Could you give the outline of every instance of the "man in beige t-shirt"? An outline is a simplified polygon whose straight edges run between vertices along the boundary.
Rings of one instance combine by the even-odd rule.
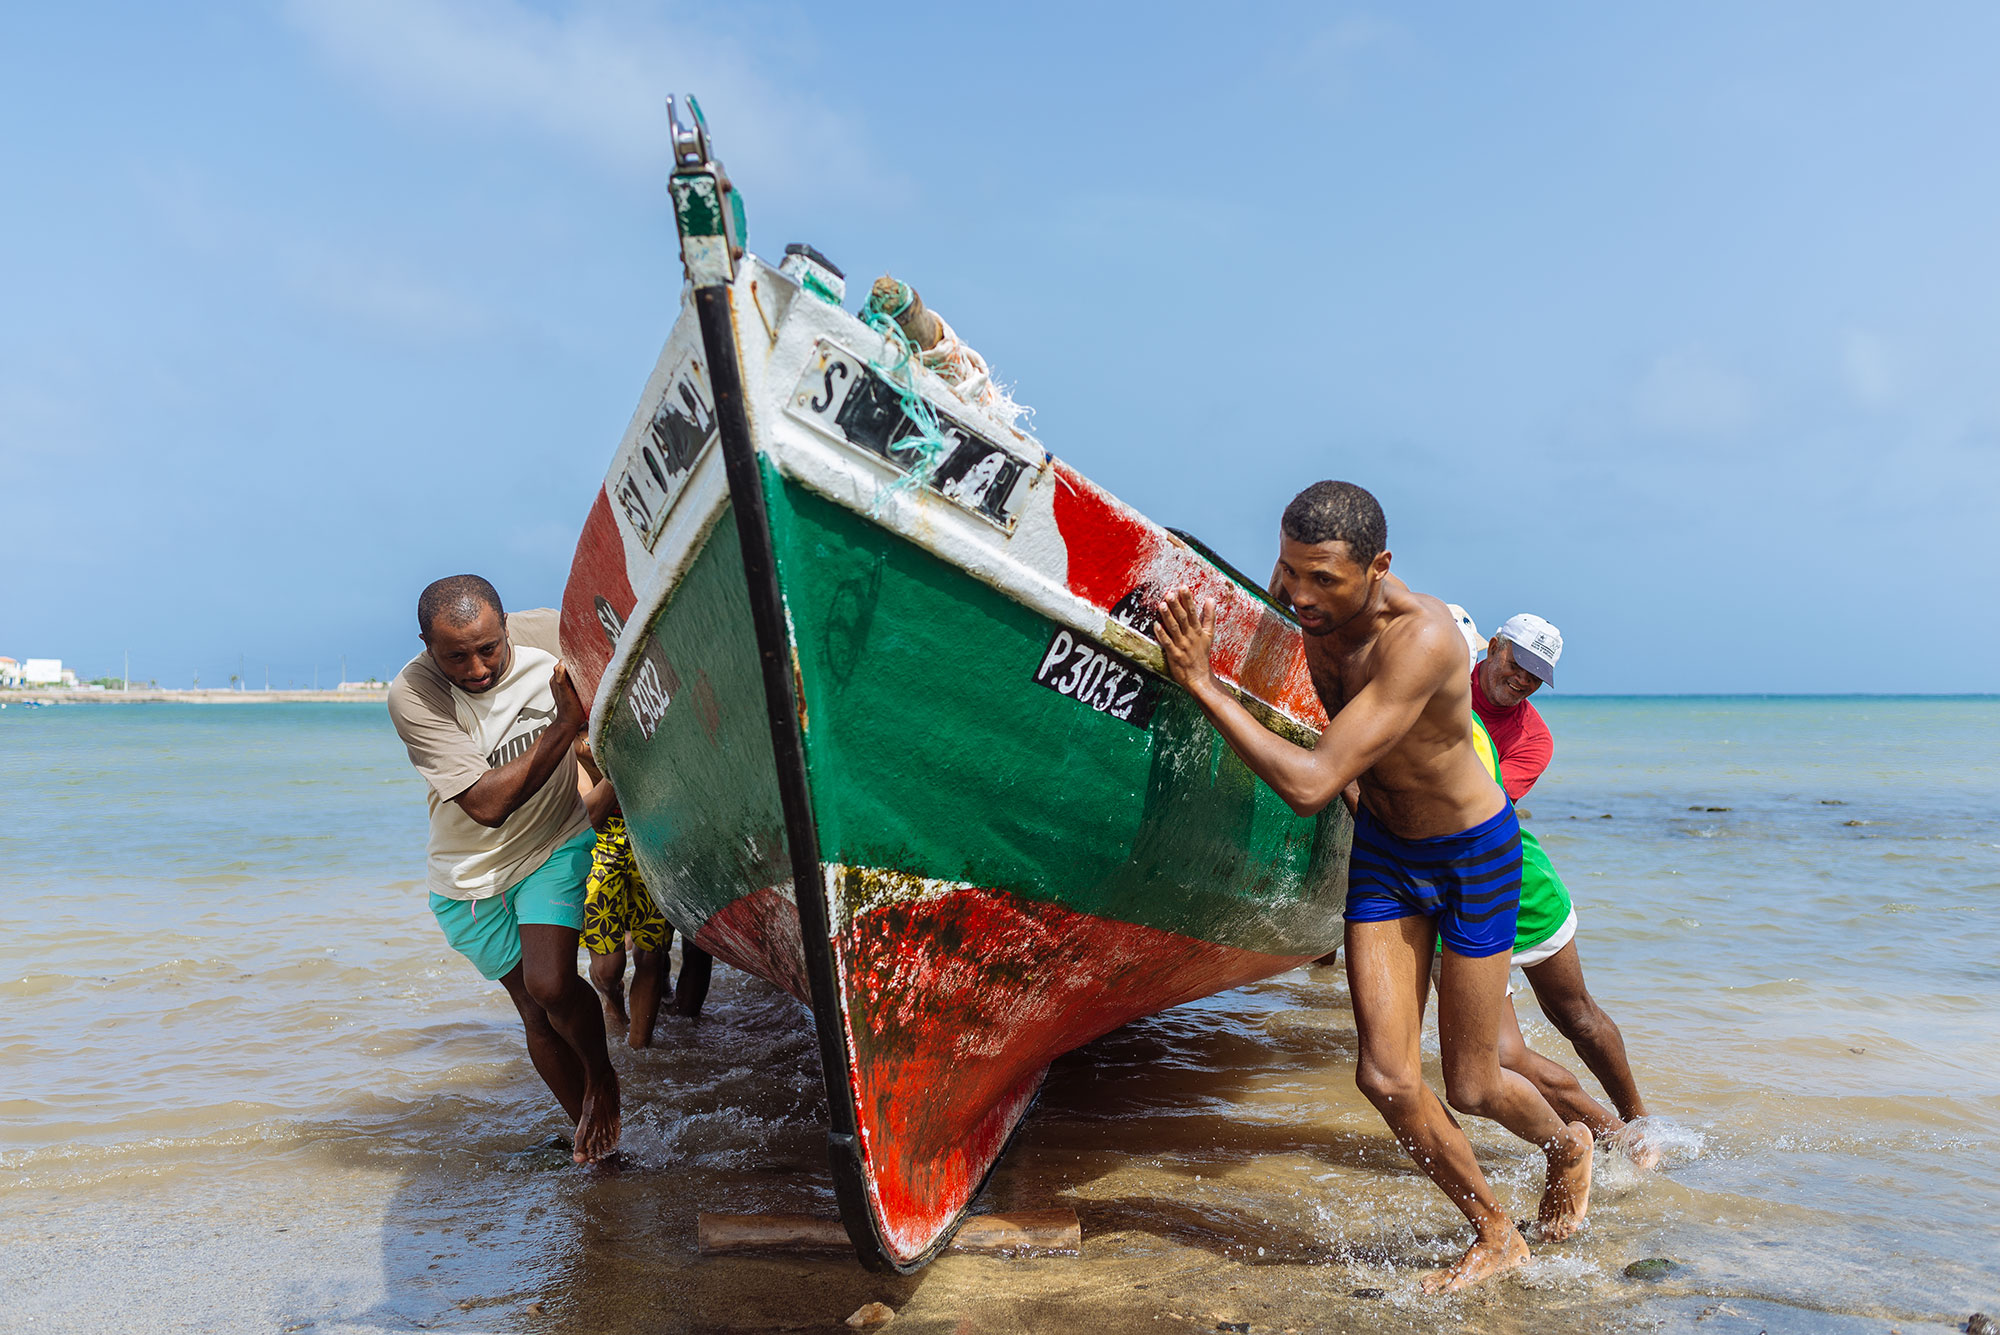
[[[408,663],[390,686],[387,708],[411,760],[429,787],[428,881],[431,907],[449,943],[508,993],[522,1017],[531,1062],[576,1125],[574,1156],[578,1163],[597,1161],[614,1151],[620,1134],[619,1091],[595,994],[575,968],[594,838],[592,825],[615,801],[608,781],[581,797],[572,746],[588,718],[560,657],[557,612],[545,609],[507,615],[493,586],[478,576],[459,574],[426,587],[417,605],[422,652]]]

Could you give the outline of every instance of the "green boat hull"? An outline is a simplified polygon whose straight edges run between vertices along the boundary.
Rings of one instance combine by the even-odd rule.
[[[810,1001],[807,954],[816,947],[834,955],[869,1212],[892,1265],[925,1257],[969,1203],[1055,1055],[1139,1015],[1291,966],[1338,945],[1349,829],[1344,809],[1302,820],[1250,774],[1185,694],[1165,686],[1148,725],[1139,728],[1035,681],[1055,629],[1046,619],[878,524],[763,467],[760,477],[789,631],[803,753],[822,866],[830,939],[818,947],[803,938],[736,511],[726,511],[649,626],[646,650],[669,700],[650,730],[632,708],[608,713],[598,745],[615,779],[644,877],[670,919],[711,952]]]

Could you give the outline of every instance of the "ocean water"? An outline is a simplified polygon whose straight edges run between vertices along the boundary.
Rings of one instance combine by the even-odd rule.
[[[1075,1207],[1085,1226],[1081,1258],[1026,1261],[950,1256],[913,1278],[870,1276],[845,1259],[701,1259],[693,1246],[698,1211],[830,1211],[818,1070],[805,1012],[773,988],[722,967],[702,1020],[664,1020],[654,1051],[615,1050],[627,1093],[625,1166],[590,1173],[527,1147],[563,1124],[530,1070],[505,996],[442,945],[422,894],[423,796],[378,705],[86,706],[0,710],[0,1331],[833,1330],[864,1301],[889,1302],[899,1331],[1437,1330],[1944,1331],[2000,1304],[2000,699],[1560,699],[1541,702],[1559,741],[1553,771],[1523,806],[1580,903],[1579,947],[1595,993],[1621,1024],[1669,1157],[1648,1177],[1602,1152],[1589,1227],[1518,1274],[1454,1299],[1423,1298],[1416,1278],[1465,1244],[1460,1218],[1412,1167],[1352,1085],[1353,1028],[1339,969],[1301,970],[1136,1023],[1060,1061],[986,1199],[994,1208]],[[1467,1128],[1505,1200],[1532,1209],[1538,1161],[1495,1127]],[[1521,993],[1531,1043],[1581,1071]],[[1675,1262],[1663,1280],[1628,1279],[1626,1265],[1653,1256]]]

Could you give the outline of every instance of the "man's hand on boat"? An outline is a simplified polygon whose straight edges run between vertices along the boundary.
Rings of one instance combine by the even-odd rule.
[[[1215,630],[1215,606],[1211,600],[1197,598],[1191,590],[1183,588],[1163,599],[1156,607],[1155,637],[1161,648],[1167,669],[1173,680],[1200,701],[1205,690],[1217,687],[1210,666],[1210,652]]]
[[[556,715],[528,751],[508,763],[491,769],[455,799],[466,814],[479,824],[495,829],[539,791],[568,756],[575,739],[587,727],[588,715],[563,663],[558,661],[551,673],[550,683]]]
[[[1335,718],[1313,748],[1302,747],[1265,728],[1213,674],[1209,657],[1216,626],[1216,604],[1182,588],[1157,604],[1154,633],[1171,677],[1186,690],[1246,765],[1302,816],[1313,816],[1334,800],[1345,799],[1351,808],[1358,797],[1358,777],[1399,739],[1415,714],[1415,697],[1400,688],[1382,687],[1347,709],[1329,706]]]
[[[588,722],[588,711],[581,701],[565,663],[558,661],[551,672],[551,688],[557,711],[553,729],[561,730],[565,743],[570,742],[584,731]]]

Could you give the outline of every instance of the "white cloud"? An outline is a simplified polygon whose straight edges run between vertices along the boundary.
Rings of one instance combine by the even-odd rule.
[[[428,339],[485,332],[497,322],[491,312],[432,277],[420,276],[409,263],[389,253],[390,246],[362,239],[307,235],[314,228],[325,229],[324,218],[305,224],[227,202],[218,189],[189,169],[140,171],[133,180],[135,201],[151,210],[163,233],[200,262],[225,265],[229,273],[252,290],[286,292],[316,308],[402,334]]]
[[[1411,44],[1410,34],[1396,23],[1364,14],[1350,14],[1284,45],[1272,68],[1309,96],[1318,100],[1337,99],[1350,92],[1358,76],[1372,64],[1377,64],[1398,49],[1407,49]]]
[[[1366,15],[1348,15],[1308,37],[1302,48],[1302,56],[1319,61],[1336,61],[1362,50],[1402,38],[1405,32],[1396,24]]]
[[[279,260],[284,279],[291,289],[323,309],[409,334],[431,337],[449,337],[482,332],[494,323],[486,311],[438,284],[410,274],[381,259],[319,246],[290,246]]]
[[[1748,424],[1755,410],[1755,393],[1749,381],[1697,350],[1681,350],[1657,357],[1637,386],[1634,407],[1641,425],[1672,435],[1721,436],[1735,433]]]
[[[1849,391],[1858,402],[1869,407],[1883,407],[1895,397],[1898,379],[1892,352],[1886,340],[1868,331],[1850,330],[1843,335],[1841,351],[1841,367],[1844,381]]]
[[[717,150],[739,176],[754,161],[759,182],[812,181],[816,189],[860,185],[865,166],[854,128],[830,108],[770,84],[731,40],[703,27],[698,16],[639,13],[629,8],[587,3],[558,15],[541,14],[511,0],[291,0],[289,15],[328,61],[391,102],[479,127],[528,131],[584,153],[621,179],[663,182],[669,162],[664,97],[691,89],[699,96],[717,137]]]

